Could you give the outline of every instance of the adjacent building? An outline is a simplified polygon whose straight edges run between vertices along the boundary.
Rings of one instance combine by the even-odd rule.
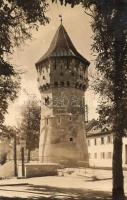
[[[89,165],[92,167],[112,167],[113,146],[113,135],[110,130],[104,129],[103,128],[103,132],[101,129],[97,128],[97,122],[96,120],[92,120],[87,126],[87,141],[88,147],[89,161]],[[123,167],[127,167],[127,139],[125,136],[123,139]]]

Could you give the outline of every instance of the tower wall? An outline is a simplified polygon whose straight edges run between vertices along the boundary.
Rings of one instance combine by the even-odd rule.
[[[72,59],[64,58],[59,58],[57,59],[50,59],[48,60],[38,67],[38,78],[39,86],[42,98],[41,103],[42,108],[41,115],[40,141],[39,148],[39,158],[40,162],[52,162],[64,164],[66,166],[71,166],[84,165],[88,164],[88,154],[85,133],[85,117],[84,104],[85,106],[84,97],[84,93],[86,89],[88,84],[87,73],[87,68],[78,59],[70,58]]]

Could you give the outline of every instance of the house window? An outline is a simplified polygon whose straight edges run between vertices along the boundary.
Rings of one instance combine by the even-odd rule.
[[[101,159],[105,159],[105,152],[101,152]]]
[[[46,122],[48,126],[48,119],[46,119]]]
[[[90,146],[90,140],[88,140],[88,146]]]
[[[108,152],[107,157],[109,159],[113,158],[112,157],[112,152]]]
[[[97,153],[94,153],[94,158],[97,159]]]
[[[107,143],[110,144],[111,142],[111,136],[108,136],[107,139]]]
[[[101,137],[101,143],[103,146],[104,142],[104,137]]]
[[[94,142],[94,144],[97,145],[97,141],[95,137]]]
[[[43,76],[43,80],[45,80],[45,76]]]

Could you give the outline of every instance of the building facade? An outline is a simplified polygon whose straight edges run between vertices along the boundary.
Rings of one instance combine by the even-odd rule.
[[[41,95],[41,122],[40,135],[39,154],[39,158],[40,162],[51,163],[59,163],[67,166],[88,165],[88,152],[87,148],[86,139],[84,117],[84,104],[84,94],[88,86],[88,67],[90,63],[82,56],[78,52],[74,46],[63,25],[61,24],[58,29],[48,50],[44,56],[36,63],[36,67],[38,75],[38,82],[39,88]]]
[[[89,163],[90,167],[112,167],[113,145],[113,135],[110,131],[106,130],[106,129],[102,131],[101,129],[97,128],[96,127],[96,122],[97,121],[93,120],[93,126],[91,123],[91,126],[87,132],[87,140],[89,159]],[[127,167],[127,139],[125,136],[123,139],[123,167]]]

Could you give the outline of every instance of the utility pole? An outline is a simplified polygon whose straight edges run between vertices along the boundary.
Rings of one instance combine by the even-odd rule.
[[[26,176],[25,175],[25,171],[24,158],[24,147],[22,147],[21,150],[21,154],[22,166],[22,177]]]
[[[14,150],[14,174],[17,178],[17,145],[16,134],[14,134],[14,148],[13,146]]]

